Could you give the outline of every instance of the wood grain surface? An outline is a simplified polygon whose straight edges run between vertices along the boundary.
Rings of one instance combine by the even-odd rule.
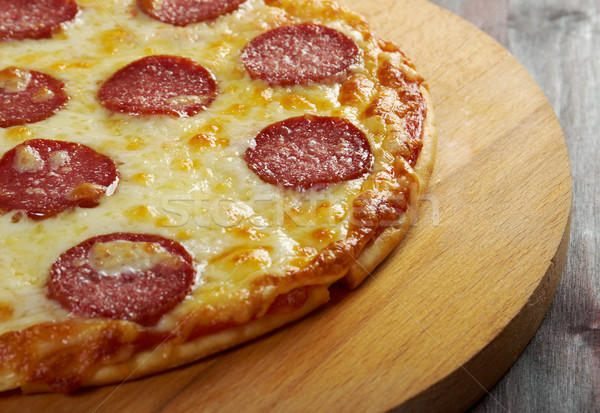
[[[547,317],[535,337],[519,359],[497,386],[473,408],[473,412],[600,412],[600,149],[600,82],[600,0],[431,0],[437,4],[462,16],[492,36],[510,50],[538,82],[556,111],[564,131],[571,161],[573,177],[573,213],[569,253],[562,281]]]
[[[24,396],[14,393],[0,396],[0,411],[174,412],[197,411],[382,411],[394,408],[405,411],[460,411],[473,404],[510,366],[535,332],[545,314],[557,287],[567,248],[571,197],[571,176],[563,135],[550,104],[526,71],[500,44],[459,18],[424,0],[345,0],[340,2],[366,15],[377,32],[402,46],[429,81],[441,131],[436,169],[419,218],[400,247],[385,261],[362,287],[350,293],[335,288],[332,304],[303,320],[242,347],[183,368],[134,382],[80,391],[70,395],[45,394]],[[492,394],[489,398],[503,411],[508,399],[499,400]]]

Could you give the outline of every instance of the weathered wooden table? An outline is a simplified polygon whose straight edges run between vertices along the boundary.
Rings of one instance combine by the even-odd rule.
[[[600,80],[600,0],[433,0],[431,1],[465,18],[492,36],[512,52],[538,82],[556,111],[563,128],[569,152],[573,177],[573,210],[570,247],[562,281],[550,310],[540,329],[527,348],[502,380],[473,408],[473,412],[581,412],[600,411],[600,168]]]

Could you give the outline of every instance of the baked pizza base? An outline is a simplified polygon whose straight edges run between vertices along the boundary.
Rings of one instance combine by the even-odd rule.
[[[326,303],[329,299],[329,292],[326,286],[311,287],[307,301],[301,307],[289,313],[269,315],[240,326],[224,330],[181,345],[173,345],[168,341],[151,350],[138,353],[132,358],[121,363],[101,367],[82,385],[87,386],[105,385],[131,380],[157,373],[186,364],[247,342],[292,322],[302,317]],[[53,391],[46,384],[30,384],[20,387],[24,393],[36,393]]]
[[[423,145],[417,162],[414,167],[414,171],[418,178],[418,186],[411,194],[412,196],[410,206],[399,224],[388,228],[376,239],[364,249],[356,261],[350,268],[347,275],[341,281],[347,287],[353,289],[360,285],[383,260],[388,256],[404,237],[416,218],[419,204],[423,194],[427,191],[430,177],[433,171],[437,146],[437,129],[435,123],[433,108],[430,95],[425,87],[421,87],[421,91],[427,103],[427,115],[425,119],[423,133]]]
[[[119,364],[102,366],[82,385],[86,386],[104,385],[131,380],[157,373],[195,361],[256,338],[294,321],[325,305],[329,300],[329,285],[311,286],[307,291],[308,296],[304,304],[299,308],[283,314],[267,315],[246,324],[204,336],[182,345],[173,346],[168,342],[151,350],[138,353],[131,359]],[[421,196],[426,192],[434,164],[437,145],[437,134],[430,97],[427,89],[423,87],[421,91],[426,99],[428,108],[423,135],[423,145],[419,159],[414,169],[419,178],[419,186],[414,199],[401,222],[396,226],[390,227],[380,234],[378,238],[364,249],[362,253],[341,281],[347,288],[356,288],[393,250],[408,231],[416,215]],[[46,385],[28,385],[21,388],[26,393],[52,391]]]
[[[67,321],[36,324],[22,331],[10,332],[2,336],[6,345],[0,380],[0,391],[20,387],[27,392],[48,391],[70,391],[81,386],[105,384],[127,380],[162,371],[190,362],[257,337],[305,315],[328,301],[330,284],[340,281],[352,289],[358,286],[393,249],[407,232],[416,215],[419,200],[427,186],[435,158],[436,136],[432,107],[426,84],[399,49],[373,34],[363,18],[332,3],[315,1],[302,2],[270,0],[265,5],[276,7],[289,14],[271,24],[276,26],[313,20],[337,24],[337,19],[349,28],[368,45],[363,57],[370,65],[371,80],[360,73],[348,79],[342,78],[339,99],[342,104],[359,112],[353,119],[369,132],[375,133],[365,126],[371,117],[381,141],[378,146],[389,145],[383,152],[396,156],[381,163],[380,169],[361,181],[357,196],[352,196],[346,214],[357,221],[349,224],[346,237],[330,243],[284,276],[275,276],[267,273],[252,281],[252,289],[247,297],[236,291],[223,307],[194,306],[193,300],[188,300],[184,309],[165,317],[160,326],[170,326],[162,330],[147,330],[130,322],[96,319],[74,318]],[[402,102],[396,86],[404,81],[418,84],[427,107],[420,142],[412,146],[403,140]],[[296,93],[293,100],[277,97],[297,113],[305,102]],[[343,116],[343,111],[328,110],[326,115]],[[218,137],[209,142],[213,148],[219,145]],[[189,163],[182,163],[183,171],[189,169]],[[385,53],[387,61],[377,62]],[[111,72],[105,66],[103,77]],[[264,90],[256,90],[263,99]],[[239,70],[234,68],[231,72],[239,75]],[[283,305],[275,305],[281,297]],[[224,103],[215,103],[221,109]]]

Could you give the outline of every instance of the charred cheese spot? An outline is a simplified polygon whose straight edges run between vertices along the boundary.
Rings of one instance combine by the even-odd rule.
[[[395,174],[391,171],[382,171],[377,173],[372,181],[366,189],[372,190],[381,191],[388,191],[393,190],[398,187],[398,181]]]
[[[214,190],[219,193],[226,194],[232,188],[233,182],[230,176],[223,181],[218,183],[214,186]]]
[[[335,233],[332,229],[326,228],[318,228],[314,230],[313,230],[311,234],[312,238],[321,243],[325,243],[330,241],[333,240]]]
[[[209,133],[217,134],[223,130],[223,128],[221,125],[210,123],[208,123],[202,127],[201,131]]]
[[[248,282],[250,274],[260,273],[268,269],[272,265],[271,257],[272,247],[266,246],[262,247],[240,247],[234,248],[212,259],[209,264],[215,270],[206,275],[205,281],[208,283],[219,282],[221,287],[217,288],[216,294],[221,294],[226,293],[227,284],[243,284]]]
[[[270,261],[270,257],[269,252],[265,249],[261,248],[256,250],[245,251],[231,255],[231,261],[236,264],[240,264],[249,263],[258,267],[264,268]]]
[[[130,34],[121,29],[113,29],[105,32],[101,34],[101,40],[100,42],[103,46],[106,53],[112,54],[116,54],[121,52],[127,48],[131,47],[136,45],[135,40]]]
[[[140,205],[132,208],[126,211],[125,215],[133,220],[146,221],[154,218],[158,216],[158,210],[151,206],[144,205]]]
[[[235,227],[227,228],[227,232],[231,233],[238,237],[246,239],[253,241],[257,241],[262,239],[266,237],[266,234],[251,227],[241,227],[237,226]]]
[[[143,139],[139,137],[128,137],[128,142],[125,149],[133,151],[134,150],[138,150],[142,148],[146,145]]]
[[[26,216],[22,211],[18,211],[12,215],[11,219],[11,223],[17,223],[21,221],[22,219],[26,217]]]
[[[213,207],[210,214],[216,225],[223,228],[238,226],[247,218],[251,216],[253,212],[248,206],[240,202],[235,201],[231,199],[224,198],[213,202]]]
[[[52,69],[57,71],[64,72],[68,67],[68,65],[62,62],[57,62],[59,63],[54,63],[51,67]]]
[[[194,168],[195,167],[199,166],[199,164],[195,164],[195,162],[188,158],[184,158],[186,159],[174,159],[172,162],[172,166],[182,171],[188,171]]]
[[[364,75],[359,74],[351,77],[342,85],[338,99],[341,104],[348,105],[356,105],[365,103],[369,101],[372,92],[375,84]]]
[[[271,262],[269,251],[273,249],[267,246],[256,248],[242,247],[236,248],[225,253],[211,262],[218,262],[222,265],[233,269],[243,264],[244,266],[243,270],[248,271],[255,271],[267,267]]]
[[[327,201],[322,203],[317,206],[317,211],[320,211],[325,210],[332,206],[331,202]]]
[[[316,255],[318,251],[313,247],[310,246],[296,245],[293,249],[296,253],[300,255],[300,256],[309,257]]]
[[[177,220],[176,222],[173,218],[166,216],[165,217],[161,217],[155,220],[157,226],[160,227],[172,227],[176,225],[177,225]]]
[[[256,102],[264,104],[272,101],[273,93],[273,89],[269,87],[265,87],[263,88],[259,88],[255,89],[254,94],[254,98]]]
[[[377,116],[381,117],[386,123],[394,123],[399,121],[399,116],[403,116],[409,108],[399,100],[397,93],[390,89],[386,89],[377,95],[372,101],[364,112],[366,117]]]
[[[48,100],[53,98],[55,96],[54,92],[53,92],[45,86],[41,87],[32,98],[33,102],[40,103],[41,103]]]
[[[316,220],[317,224],[324,224],[333,225],[339,222],[344,218],[346,211],[345,207],[339,203],[332,204],[331,202],[326,202],[319,205],[316,210]]]
[[[424,79],[414,70],[414,66],[404,58],[402,54],[398,53],[385,58],[380,64],[377,73],[378,78],[383,86],[386,86],[392,88],[400,88],[405,85],[407,80],[415,82],[423,82]]]
[[[219,138],[211,134],[202,133],[193,136],[188,142],[191,147],[196,150],[203,150],[211,148],[222,147],[228,146],[229,142],[228,140],[223,138]]]
[[[190,240],[194,238],[194,234],[193,231],[187,230],[182,230],[184,231],[179,231],[177,234],[177,239],[182,240]]]
[[[80,62],[75,62],[70,64],[69,67],[74,68],[80,69],[84,69],[91,68],[93,65],[93,63],[88,61],[82,61]]]
[[[93,62],[85,61],[74,61],[70,62],[55,62],[49,66],[53,71],[60,72],[68,72],[74,70],[84,69],[88,69],[95,66]]]
[[[290,261],[290,265],[300,268],[307,264],[313,257],[317,255],[318,251],[317,249],[311,246],[303,245],[295,245],[293,251],[298,256]]]
[[[71,190],[71,192],[67,195],[67,199],[81,202],[86,201],[92,204],[98,201],[106,192],[106,187],[98,184],[92,183],[81,183]]]
[[[155,179],[155,177],[153,174],[144,172],[138,172],[130,179],[134,182],[140,185],[145,186],[150,186],[154,183]]]
[[[293,218],[286,214],[283,217],[283,227],[287,230],[292,230],[297,228],[301,226],[293,219]]]
[[[304,205],[298,201],[293,199],[287,198],[285,201],[281,212],[283,220],[284,228],[289,229],[313,225],[314,223],[314,215],[310,213],[310,205]]]
[[[12,140],[20,142],[25,140],[30,139],[33,137],[33,133],[29,128],[22,126],[19,126],[8,129],[6,135]]]
[[[294,94],[290,94],[284,96],[281,100],[281,104],[284,109],[289,110],[316,110],[316,106],[310,102],[304,97],[299,95]]]
[[[289,263],[292,266],[296,268],[301,268],[308,264],[309,263],[311,259],[307,257],[296,257],[298,258],[291,259]]]
[[[229,39],[224,39],[213,43],[209,45],[208,50],[210,53],[208,60],[212,61],[213,63],[217,63],[223,60],[227,54],[231,52],[233,42]]]
[[[11,318],[14,312],[14,309],[12,305],[7,303],[0,303],[0,321],[5,321]]]
[[[393,53],[397,52],[401,52],[400,48],[396,45],[395,44],[384,39],[378,37],[377,39],[378,45],[384,52],[389,52]]]
[[[232,105],[221,113],[228,115],[242,115],[248,112],[249,109],[247,105],[239,103],[237,103]]]
[[[336,108],[331,111],[332,116],[339,117],[346,117],[346,116],[344,108]]]

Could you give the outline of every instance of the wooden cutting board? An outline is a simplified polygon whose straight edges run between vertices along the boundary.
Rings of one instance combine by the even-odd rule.
[[[0,396],[0,411],[31,411],[100,412],[123,411],[148,412],[223,411],[381,411],[399,406],[405,411],[431,409],[458,411],[468,407],[508,369],[536,331],[549,306],[560,278],[568,243],[571,196],[570,168],[562,130],[545,96],[520,64],[496,42],[463,20],[423,0],[344,0],[340,1],[365,15],[379,34],[399,44],[429,81],[440,131],[438,157],[430,188],[423,202],[419,219],[403,242],[362,287],[350,293],[335,288],[331,304],[307,318],[256,341],[193,365],[130,383],[80,391],[72,395],[21,395],[14,392]]]

